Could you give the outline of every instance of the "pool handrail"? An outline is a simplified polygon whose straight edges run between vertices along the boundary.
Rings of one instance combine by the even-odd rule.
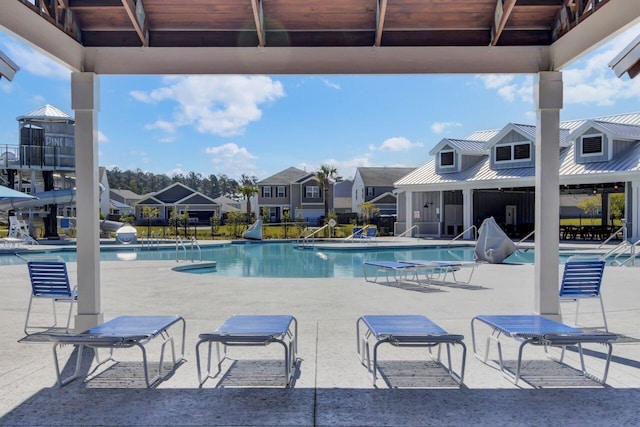
[[[345,240],[349,240],[353,241],[356,237],[357,234],[358,238],[365,238],[366,234],[366,231],[372,226],[369,224],[367,224],[361,227],[354,227],[355,231],[349,236],[343,239]]]
[[[447,246],[449,246],[455,241],[458,239],[463,237],[468,231],[472,230],[474,231],[474,235],[473,240],[477,240],[478,234],[478,230],[476,226],[472,225],[466,229],[462,232],[456,236],[450,241],[448,242]]]
[[[329,224],[325,224],[325,225],[315,230],[314,230],[309,234],[304,235],[306,234],[304,233],[309,229],[307,228],[306,227],[298,238],[298,245],[305,247],[309,242],[309,239],[317,234],[322,231],[326,229],[331,226]],[[300,241],[300,237],[302,237],[302,242]]]
[[[600,249],[611,240],[615,237],[616,237],[618,233],[622,232],[622,237],[624,242],[627,238],[627,232],[626,221],[623,220],[623,225],[613,233],[604,241],[598,246],[598,249]]]
[[[405,236],[406,234],[410,232],[414,229],[417,229],[419,232],[419,226],[417,225],[415,225],[413,226],[407,230],[406,230],[397,236],[394,237],[393,241]],[[410,237],[412,237],[411,235]]]
[[[516,245],[516,250],[520,250],[520,244],[526,240],[530,237],[535,234],[535,229],[528,234],[517,242]]]

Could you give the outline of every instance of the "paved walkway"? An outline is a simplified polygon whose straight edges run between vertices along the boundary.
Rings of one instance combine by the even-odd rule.
[[[476,360],[471,353],[470,319],[476,314],[531,313],[534,308],[533,265],[481,265],[469,286],[437,286],[419,287],[406,283],[396,287],[368,283],[361,279],[257,279],[185,274],[172,271],[173,261],[102,262],[102,309],[106,320],[122,314],[182,314],[187,322],[186,361],[172,377],[154,389],[144,389],[137,353],[124,350],[115,354],[121,362],[86,382],[77,381],[62,388],[56,386],[51,343],[20,343],[29,290],[26,265],[0,267],[0,425],[231,425],[326,426],[521,425],[636,425],[640,394],[640,288],[638,268],[608,268],[605,274],[604,299],[610,330],[623,336],[614,346],[614,356],[606,387],[581,378],[576,371],[545,360],[540,348],[531,348],[523,381],[518,388],[503,378],[499,371]],[[424,362],[425,350],[381,348],[383,378],[375,389],[356,356],[355,321],[362,314],[424,314],[450,332],[464,334],[469,348],[464,386],[458,387],[431,364]],[[212,330],[230,314],[292,314],[299,320],[299,363],[293,389],[283,389],[271,359],[281,358],[281,347],[231,348],[232,363],[226,363],[221,381],[210,380],[199,390],[196,376],[195,345],[199,333]],[[601,320],[597,301],[582,304],[583,323],[595,325]],[[591,366],[601,367],[604,347],[594,346],[587,353]],[[576,352],[568,351],[569,364],[577,366]],[[570,323],[572,306],[567,305],[565,321]],[[76,264],[69,263],[71,278],[75,277]],[[71,355],[73,347],[62,349],[66,358]],[[456,352],[453,363],[460,361]],[[44,313],[46,305],[36,311]]]

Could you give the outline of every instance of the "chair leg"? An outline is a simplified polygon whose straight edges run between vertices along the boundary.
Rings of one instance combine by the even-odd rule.
[[[603,318],[605,330],[607,332],[609,332],[606,318],[605,311],[603,303],[602,297],[600,294],[598,297],[600,302]]]

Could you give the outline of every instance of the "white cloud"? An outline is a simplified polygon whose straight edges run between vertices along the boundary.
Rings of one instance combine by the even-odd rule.
[[[101,143],[106,143],[110,140],[109,139],[102,131],[98,131],[98,142]]]
[[[211,147],[207,147],[204,151],[212,156],[212,161],[218,169],[216,174],[223,173],[232,176],[239,176],[243,173],[250,174],[256,174],[257,167],[254,161],[257,157],[252,154],[245,148],[241,147],[234,143],[228,143],[219,146]]]
[[[148,164],[150,160],[146,152],[142,151],[137,151],[133,150],[128,153],[133,157],[136,157],[139,161],[135,163],[139,163]]]
[[[329,81],[331,80],[326,79],[322,79],[322,81],[327,87],[338,90],[341,88],[339,84]]]
[[[316,165],[312,165],[307,163],[301,163],[296,166],[297,168],[311,172],[319,169],[321,165],[329,165],[336,168],[337,174],[345,179],[355,176],[355,172],[358,167],[371,167],[372,165],[369,154],[363,154],[356,157],[340,160],[333,158],[329,158],[325,159],[320,163]]]
[[[434,122],[431,126],[432,133],[433,132],[437,134],[441,134],[443,133],[447,130],[451,128],[458,127],[462,127],[462,124],[459,122]]]
[[[4,92],[4,93],[8,94],[12,92],[13,88],[12,84],[5,79],[0,79],[0,92]]]
[[[626,78],[617,78],[607,64],[640,33],[640,24],[587,55],[562,71],[563,75],[563,96],[564,104],[590,104],[598,106],[612,106],[619,100],[636,99],[640,94],[640,79],[631,80]],[[495,91],[507,102],[521,101],[531,103],[533,102],[533,78],[529,76],[522,77],[504,74],[497,75],[479,75],[474,77],[483,83],[485,89]]]
[[[379,146],[370,145],[369,148],[372,151],[407,151],[413,148],[424,146],[421,142],[417,142],[413,143],[408,139],[404,137],[393,137],[387,139]]]
[[[286,95],[282,84],[266,76],[187,76],[183,77],[164,77],[165,86],[148,92],[138,91],[131,91],[130,95],[138,101],[150,104],[156,104],[166,100],[177,104],[170,120],[160,119],[145,127],[150,130],[159,130],[171,133],[184,126],[193,126],[198,132],[223,136],[241,135],[247,125],[260,119],[263,111],[258,107],[265,102],[272,102]]]
[[[510,74],[489,74],[487,75],[476,75],[475,78],[481,80],[483,84],[486,89],[498,89],[509,84],[514,80],[515,76]]]
[[[53,60],[25,45],[15,42],[6,42],[4,46],[8,55],[20,68],[20,72],[26,72],[33,75],[58,80],[70,80],[71,71]]]

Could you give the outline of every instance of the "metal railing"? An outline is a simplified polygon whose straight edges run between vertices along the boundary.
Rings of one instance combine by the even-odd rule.
[[[610,241],[614,238],[620,233],[622,233],[622,239],[626,241],[627,235],[627,231],[626,222],[623,222],[623,225],[613,233],[604,241],[598,246],[598,250],[599,249]]]
[[[202,254],[201,249],[196,238],[192,237],[190,240],[190,248],[187,248],[187,244],[182,240],[180,236],[176,236],[176,262],[181,262],[180,251],[181,249],[183,256],[182,261],[188,261],[190,257],[190,262],[202,261]],[[194,256],[197,250],[198,257],[196,261]]]
[[[463,237],[468,231],[472,230],[474,231],[474,235],[473,240],[477,240],[478,232],[478,228],[474,225],[472,225],[466,229],[462,232],[456,236],[450,241],[448,242],[447,246],[449,246],[455,241]]]
[[[395,237],[394,237],[393,241],[405,236],[407,234],[413,230],[416,229],[419,231],[419,226],[417,225],[412,226],[412,227]],[[411,235],[410,237],[412,237]]]
[[[311,244],[310,239],[313,237],[315,241],[315,236],[322,231],[330,227],[330,226],[331,225],[327,224],[316,230],[310,230],[307,228],[298,236],[297,243],[300,246],[305,247]],[[312,231],[309,233],[307,232]]]
[[[528,234],[517,242],[516,245],[516,250],[520,250],[520,244],[535,234],[535,229]]]
[[[144,249],[150,250],[154,248],[159,250],[160,243],[158,235],[154,232],[151,232],[151,233],[150,237],[147,237],[146,233],[144,230],[141,234],[141,248]]]

